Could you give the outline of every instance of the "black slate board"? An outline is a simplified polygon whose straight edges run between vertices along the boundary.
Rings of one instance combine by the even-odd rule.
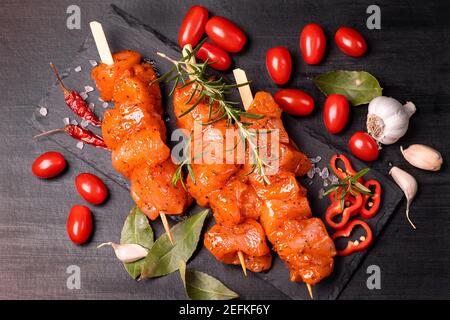
[[[112,51],[127,49],[138,51],[145,57],[156,61],[157,68],[160,73],[168,71],[172,65],[168,62],[156,56],[157,51],[163,52],[172,57],[178,57],[181,53],[176,45],[152,28],[141,23],[117,7],[112,6],[111,10],[104,18],[102,22]],[[296,119],[286,116],[284,120],[286,128],[290,135],[304,152],[310,156],[321,156],[323,160],[318,165],[322,168],[333,153],[340,152],[327,139],[315,133],[313,129],[301,127]],[[336,299],[347,283],[367,252],[366,251],[343,258],[336,258],[336,264],[334,274],[314,287],[314,299]],[[128,189],[128,182],[112,168],[109,153],[105,151],[86,146],[80,151],[76,146],[76,141],[62,134],[49,137],[82,160]],[[64,70],[60,68],[65,83],[67,87],[80,91],[87,85],[95,87],[90,75],[91,66],[88,60],[98,60],[98,54],[92,38],[88,38],[78,54],[70,66]],[[39,114],[38,110],[33,114],[32,123],[35,128],[41,131],[45,131],[63,125],[63,118],[67,117],[80,121],[66,108],[60,88],[55,83],[40,104],[48,109],[48,115],[44,117]],[[382,183],[384,193],[382,206],[377,216],[369,221],[376,239],[402,197],[401,193],[385,175],[372,170],[368,176],[375,178]],[[268,281],[275,287],[293,299],[310,299],[304,284],[290,283],[287,269],[279,259],[275,257],[272,269],[268,273],[256,275]],[[320,180],[316,179],[312,184],[307,180],[303,183],[307,187],[311,205],[315,214],[324,212],[329,200],[318,198],[319,189],[323,187]],[[172,102],[170,98],[165,100],[165,108],[168,112],[167,123],[169,131],[175,129],[175,119],[172,112]],[[89,92],[88,102],[94,102],[96,106],[95,111],[100,117],[103,112],[102,103],[98,99],[98,91]],[[203,247],[198,254],[197,258],[215,260]],[[358,160],[351,158],[357,171],[366,166]],[[82,72],[73,71],[76,66],[82,66]],[[199,210],[199,206],[190,209],[192,213]],[[163,88],[163,97],[167,96],[167,91]],[[220,268],[234,268],[233,266],[221,266]],[[88,128],[99,133],[98,128]],[[157,225],[157,231],[161,231],[161,226]],[[212,224],[211,218],[208,224]]]

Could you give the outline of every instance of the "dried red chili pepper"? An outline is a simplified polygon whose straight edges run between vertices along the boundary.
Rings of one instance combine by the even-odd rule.
[[[69,124],[62,128],[51,130],[37,135],[33,138],[37,138],[51,134],[59,132],[65,132],[73,138],[77,140],[81,141],[93,146],[105,149],[108,149],[102,138],[89,130],[82,127],[78,125]]]
[[[336,251],[338,256],[347,256],[354,252],[362,251],[369,247],[373,240],[373,235],[371,230],[368,224],[361,220],[356,219],[350,222],[345,228],[334,233],[331,237],[334,241],[338,238],[348,238],[356,226],[361,226],[365,230],[366,234],[365,236],[361,236],[359,240],[352,241],[350,239],[345,249]]]
[[[350,161],[345,155],[341,154],[335,154],[331,157],[330,162],[330,166],[332,170],[337,177],[342,180],[346,178],[348,175],[353,176],[357,174],[357,173],[352,166]],[[342,161],[344,165],[344,170],[343,170],[337,166],[338,159]],[[362,178],[361,178],[357,181],[362,184],[364,183]]]
[[[348,222],[351,217],[356,215],[359,213],[363,203],[363,199],[362,195],[358,192],[354,192],[353,195],[349,193],[343,198],[345,199],[340,199],[339,193],[337,198],[333,201],[326,211],[325,218],[329,226],[335,229],[340,229],[344,227]],[[338,215],[342,215],[340,222],[335,222],[333,219]]]
[[[87,121],[93,125],[98,127],[101,126],[101,122],[95,114],[89,107],[86,102],[81,96],[78,92],[70,90],[65,87],[61,78],[56,68],[53,63],[49,63],[58,80],[58,82],[62,90],[63,90],[65,102],[74,113],[81,118]]]
[[[372,191],[372,195],[364,195],[363,200],[363,204],[360,213],[361,217],[368,219],[374,217],[377,213],[379,209],[381,202],[381,187],[380,183],[376,180],[369,180],[365,182],[364,186]]]

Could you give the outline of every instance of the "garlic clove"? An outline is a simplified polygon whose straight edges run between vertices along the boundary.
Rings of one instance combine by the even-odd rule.
[[[407,162],[416,167],[424,170],[435,171],[439,171],[443,163],[443,159],[440,153],[436,150],[428,146],[420,144],[414,144],[405,149],[401,146],[400,148],[403,155]]]
[[[137,261],[144,258],[148,255],[148,250],[145,248],[137,244],[118,244],[111,242],[103,243],[96,247],[99,248],[106,246],[110,246],[113,248],[117,258],[124,263],[129,263]]]
[[[406,217],[409,222],[414,229],[416,229],[416,227],[410,219],[409,214],[411,204],[417,192],[418,186],[416,179],[412,175],[401,169],[395,166],[391,168],[389,173],[400,188],[401,188],[405,195],[407,200],[406,213]]]

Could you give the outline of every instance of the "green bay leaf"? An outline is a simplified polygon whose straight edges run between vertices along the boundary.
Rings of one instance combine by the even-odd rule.
[[[195,300],[229,300],[234,299],[239,297],[239,295],[228,288],[221,282],[215,278],[205,273],[193,270],[186,269],[186,263],[182,259],[179,263],[179,270],[185,289],[187,295],[190,299]]]
[[[210,210],[206,209],[177,224],[170,229],[174,240],[174,244],[171,243],[166,233],[159,237],[155,242],[146,258],[144,260],[141,278],[150,278],[163,276],[173,272],[179,269],[179,260],[187,262],[190,258],[197,247],[204,221]]]
[[[138,244],[150,250],[154,243],[154,236],[153,231],[149,223],[148,219],[136,205],[130,212],[125,221],[122,229],[120,243],[123,244]],[[136,279],[141,273],[142,267],[145,259],[143,259],[130,263],[124,263],[124,267],[133,279]]]
[[[335,94],[341,94],[346,96],[352,106],[356,106],[369,103],[374,98],[382,95],[382,89],[377,79],[369,73],[364,71],[352,71],[336,70],[338,71],[333,71],[322,74],[314,78],[313,81],[318,88],[326,95]]]

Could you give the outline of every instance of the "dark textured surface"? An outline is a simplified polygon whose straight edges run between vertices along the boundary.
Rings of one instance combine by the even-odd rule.
[[[105,179],[113,195],[106,205],[95,209],[96,229],[93,242],[84,248],[73,246],[67,239],[65,232],[66,213],[72,204],[81,202],[73,189],[73,178],[82,170],[96,172],[70,153],[65,153],[70,164],[68,172],[56,180],[39,181],[31,176],[29,167],[35,156],[46,150],[63,150],[50,141],[34,142],[30,137],[36,132],[27,123],[35,108],[54,80],[47,63],[52,59],[57,65],[69,66],[85,38],[89,35],[88,22],[101,16],[109,5],[103,1],[78,1],[82,11],[82,29],[70,31],[65,28],[65,11],[70,1],[2,1],[0,28],[1,84],[3,117],[0,129],[0,155],[2,163],[0,173],[0,298],[107,298],[168,299],[185,297],[176,274],[152,282],[134,283],[107,250],[96,250],[94,244],[107,239],[117,240],[125,215],[132,204],[127,191],[110,180]],[[234,57],[236,64],[245,68],[254,82],[254,90],[276,90],[269,80],[263,64],[265,49],[277,45],[287,45],[294,55],[296,73],[289,85],[303,87],[313,94],[319,107],[324,99],[305,77],[339,68],[369,71],[376,75],[385,89],[384,94],[414,101],[418,108],[407,136],[401,140],[401,144],[426,143],[440,150],[446,160],[449,155],[448,137],[450,114],[447,87],[449,80],[449,5],[445,1],[378,3],[382,10],[382,30],[370,31],[365,28],[365,9],[371,2],[344,1],[332,6],[326,1],[279,1],[275,2],[231,1],[216,3],[201,0],[213,13],[230,17],[245,29],[250,37],[249,45],[243,53]],[[342,294],[343,299],[400,298],[449,298],[450,280],[449,228],[450,224],[450,206],[446,196],[450,190],[448,165],[440,173],[428,173],[407,166],[400,156],[397,144],[384,148],[380,159],[373,167],[386,173],[389,161],[406,168],[418,178],[420,189],[411,213],[418,229],[413,231],[404,218],[404,201]],[[297,44],[300,27],[311,20],[322,23],[330,40],[336,27],[343,25],[358,27],[367,38],[371,49],[366,57],[356,60],[342,55],[331,43],[325,60],[320,66],[307,66],[300,61]],[[177,1],[116,1],[121,7],[174,40],[183,14],[193,2],[181,3]],[[201,254],[193,261],[194,267],[214,274],[247,299],[287,298],[276,289],[253,275],[243,282],[240,270],[215,263],[207,265],[208,256]],[[363,129],[366,106],[353,109],[351,125],[342,135],[332,138],[335,144],[345,150],[345,142],[353,131]],[[82,290],[67,290],[65,269],[72,264],[80,265],[82,274]],[[382,289],[371,291],[366,288],[366,267],[373,264],[379,265],[382,273]],[[307,125],[322,130],[321,110],[309,119],[289,119],[289,125]]]

